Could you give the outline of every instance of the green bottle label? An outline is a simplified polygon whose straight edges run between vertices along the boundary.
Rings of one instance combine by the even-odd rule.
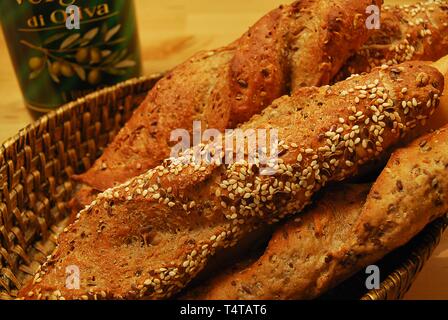
[[[141,74],[141,61],[133,0],[0,0],[0,8],[2,27],[16,73],[27,105],[32,109],[45,112],[55,108],[99,88],[117,83]],[[65,24],[70,15],[65,11],[70,4],[79,7],[80,29],[69,30]]]

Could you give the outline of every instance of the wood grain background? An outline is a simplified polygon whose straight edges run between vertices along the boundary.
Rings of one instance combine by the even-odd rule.
[[[241,35],[252,24],[267,12],[280,4],[290,2],[290,0],[227,0],[223,1],[213,0],[167,0],[163,1],[149,0],[135,0],[138,20],[145,74],[167,70],[180,63],[196,52],[203,49],[212,49],[227,44]],[[21,95],[8,54],[3,36],[0,32],[0,141],[4,141],[33,120],[28,113],[23,104]],[[411,290],[407,295],[406,299],[448,299],[448,232],[433,256],[420,275]],[[397,2],[410,3],[414,1],[392,1],[385,1],[391,3]]]

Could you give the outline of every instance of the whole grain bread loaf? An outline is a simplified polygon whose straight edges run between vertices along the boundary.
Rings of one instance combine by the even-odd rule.
[[[384,64],[391,65],[413,60],[430,61],[435,61],[448,54],[448,1],[444,0],[426,0],[415,4],[401,5],[383,5],[381,13],[381,28],[373,32],[368,41],[355,55],[350,58],[335,78],[334,81],[339,81],[344,79],[353,74],[360,74],[364,72],[369,72],[374,67],[380,66]]]
[[[224,83],[217,78],[203,85],[204,80],[199,76],[190,78],[192,72],[199,69],[215,74],[221,69],[220,77],[227,77],[224,82],[230,79],[244,80],[229,82],[225,92],[233,92],[232,98],[221,101],[225,110],[233,110],[219,123],[218,130],[235,127],[269,104],[274,99],[298,87],[328,83],[328,77],[333,76],[337,67],[358,47],[367,39],[362,36],[370,34],[369,41],[352,56],[331,81],[336,82],[344,79],[353,74],[368,72],[374,67],[384,64],[390,65],[411,60],[423,60],[434,61],[448,53],[448,6],[445,0],[430,0],[411,5],[383,6],[381,16],[381,28],[377,30],[366,30],[341,39],[340,34],[351,35],[354,31],[345,24],[335,29],[317,28],[312,32],[313,20],[307,21],[318,6],[323,12],[331,13],[332,8],[340,8],[346,4],[327,1],[323,4],[310,1],[292,5],[301,8],[296,25],[304,27],[295,42],[300,43],[300,51],[297,44],[293,49],[281,47],[287,42],[275,40],[290,29],[278,30],[277,26],[285,24],[275,20],[286,7],[280,8],[264,17],[246,34],[229,47],[231,52],[223,49],[207,53],[218,56],[219,63],[213,63],[213,58],[205,57],[203,52],[196,56],[204,58],[194,62],[194,58],[170,73],[168,83],[173,90],[188,83],[192,86],[179,90],[178,97],[189,109],[197,101],[191,93],[198,94],[192,88],[197,85],[209,88]],[[164,105],[164,101],[172,103],[168,89],[163,86],[152,90],[159,92],[157,101],[153,98],[146,101],[147,108],[156,101],[162,112],[155,114],[151,108],[153,123],[152,137],[143,143],[138,132],[145,130],[147,124],[139,120],[122,135],[122,140],[116,139],[115,146],[107,148],[105,154],[85,174],[73,177],[81,183],[77,186],[78,191],[70,204],[75,213],[91,202],[99,191],[126,180],[159,164],[169,151],[168,130],[161,132],[156,118],[160,117],[165,128],[191,128],[191,118],[180,112],[181,119],[175,119],[168,123],[164,122],[165,113],[175,112]],[[336,25],[335,20],[344,18],[348,21],[351,14],[355,14],[355,25],[359,31],[364,29],[358,22],[355,8],[349,8],[345,16],[324,15],[320,25]],[[202,112],[208,108],[204,107],[192,118],[203,121],[203,129],[216,125],[215,111]],[[214,103],[215,96],[207,97],[208,92],[202,91],[201,99],[203,107]],[[128,147],[134,140],[142,143],[138,146]],[[264,36],[270,28],[277,30],[275,33]],[[263,79],[268,69],[272,71],[269,78]],[[321,57],[314,63],[315,56]],[[322,18],[315,16],[316,22]],[[221,55],[228,55],[222,60]],[[320,40],[325,46],[319,45]],[[227,68],[223,73],[222,68]]]
[[[32,284],[21,291],[21,296],[33,299],[63,298],[70,299],[114,298],[118,299],[141,298],[159,299],[171,297],[185,287],[213,258],[216,252],[235,245],[244,237],[260,226],[276,222],[301,210],[311,202],[312,196],[328,182],[343,180],[356,174],[359,167],[370,159],[381,156],[387,148],[399,141],[403,135],[415,129],[433,113],[438,104],[444,85],[443,76],[434,68],[418,61],[389,68],[379,68],[366,75],[356,76],[331,86],[298,89],[292,96],[285,96],[274,101],[272,105],[243,125],[241,129],[246,132],[245,143],[256,133],[255,129],[277,130],[279,141],[279,156],[266,164],[271,171],[270,175],[261,174],[264,169],[259,161],[262,150],[253,155],[244,154],[244,159],[224,165],[225,152],[221,152],[213,145],[203,145],[200,150],[189,149],[179,158],[170,158],[157,167],[99,195],[93,203],[79,214],[77,220],[59,237],[57,249],[36,275]],[[79,290],[70,290],[65,287],[65,269],[73,265],[77,266],[82,274]],[[197,157],[208,153],[218,156],[214,161]],[[226,144],[231,133],[218,139]],[[234,158],[240,150],[231,148]]]
[[[202,122],[202,129],[213,128],[221,131],[228,128],[233,128],[246,121],[269,105],[276,99],[299,87],[323,85],[328,84],[344,63],[368,38],[370,30],[366,29],[365,22],[367,18],[366,7],[371,4],[381,5],[381,0],[301,0],[280,7],[269,13],[248,30],[242,37],[226,47],[197,54],[171,71],[151,90],[146,99],[100,157],[87,172],[73,178],[87,187],[78,195],[78,203],[87,204],[95,190],[103,191],[140,174],[158,165],[170,155],[170,133],[175,129],[182,128],[191,132],[194,120]]]
[[[378,261],[391,251],[403,245],[416,235],[430,222],[448,213],[448,125],[443,129],[419,139],[409,146],[394,153],[388,164],[371,189],[369,185],[355,185],[337,186],[325,194],[311,210],[278,228],[261,257],[248,266],[230,270],[192,290],[181,298],[186,299],[210,299],[214,300],[253,299],[314,299],[367,266]]]
[[[332,263],[333,259],[340,261],[345,253],[349,251],[349,240],[353,239],[353,228],[360,215],[371,187],[371,184],[338,184],[325,191],[305,213],[296,215],[277,228],[264,252],[258,258],[248,262],[243,259],[216,276],[192,288],[188,288],[179,298],[183,300],[239,300],[262,299],[276,300],[312,298],[322,293],[328,289],[328,281],[334,277]]]

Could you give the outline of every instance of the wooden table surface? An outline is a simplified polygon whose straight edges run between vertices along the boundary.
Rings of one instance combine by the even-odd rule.
[[[248,27],[264,14],[281,3],[290,2],[290,0],[228,0],[224,1],[196,0],[167,0],[163,1],[149,0],[135,0],[144,64],[144,72],[148,74],[166,70],[180,63],[199,50],[206,49],[212,49],[231,42],[244,32]],[[8,54],[3,36],[0,31],[0,142],[5,140],[32,121],[23,104],[21,95]],[[448,299],[448,232],[434,254],[421,273],[405,299]],[[400,1],[410,3],[411,1]]]

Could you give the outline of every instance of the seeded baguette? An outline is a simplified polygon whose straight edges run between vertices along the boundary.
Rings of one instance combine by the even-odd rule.
[[[328,191],[323,198],[318,201],[316,206],[296,221],[290,221],[276,231],[263,255],[249,266],[227,271],[221,275],[187,293],[182,299],[241,300],[258,299],[311,299],[319,296],[367,266],[378,261],[390,252],[404,245],[422,230],[427,224],[448,213],[448,126],[441,130],[417,140],[409,146],[394,153],[385,169],[370,190],[368,185],[356,185],[338,186],[337,190]]]
[[[282,6],[266,15],[238,40],[226,47],[208,52],[201,52],[171,71],[151,90],[146,99],[92,167],[86,173],[73,177],[76,181],[85,184],[87,189],[103,191],[140,174],[158,165],[170,155],[170,132],[179,128],[191,131],[194,120],[202,121],[203,129],[212,128],[222,131],[228,128],[233,128],[249,119],[283,95],[299,87],[326,85],[346,61],[367,39],[370,31],[365,28],[365,8],[372,3],[381,4],[381,0],[302,0]],[[93,190],[83,191],[77,200],[83,204],[90,200],[89,193]]]
[[[371,184],[361,184],[355,185],[348,184],[333,186],[317,199],[314,205],[303,214],[299,214],[277,228],[263,254],[251,263],[242,263],[225,271],[218,276],[188,290],[179,299],[186,300],[239,300],[262,299],[276,300],[312,298],[324,292],[328,287],[328,281],[333,278],[331,261],[340,261],[349,250],[348,245],[349,239],[353,239],[353,228],[360,215],[370,189]]]
[[[21,292],[22,297],[81,299],[109,298],[120,299],[146,298],[153,299],[169,298],[186,286],[204,267],[217,251],[236,244],[258,226],[276,222],[301,210],[310,203],[313,194],[328,182],[343,180],[356,174],[358,167],[367,161],[381,155],[389,147],[431,115],[437,106],[443,87],[443,76],[435,69],[423,63],[413,62],[391,68],[375,69],[371,74],[355,77],[331,86],[298,89],[295,94],[278,99],[262,113],[241,126],[241,130],[258,129],[277,129],[281,140],[278,164],[271,164],[276,173],[271,176],[259,175],[260,168],[243,161],[228,165],[204,162],[197,164],[190,160],[195,151],[190,150],[180,159],[166,159],[163,164],[124,184],[100,194],[93,203],[79,214],[77,221],[60,236],[57,249],[35,278],[34,283]],[[79,291],[65,289],[65,267],[77,264],[83,275]],[[426,83],[418,81],[417,74],[425,74]],[[93,285],[88,279],[95,279]]]
[[[358,190],[354,190],[352,185],[343,186],[337,186],[338,190],[329,190],[317,203],[316,207],[308,211],[306,215],[277,228],[266,250],[259,259],[248,257],[232,266],[218,276],[189,289],[182,295],[180,299],[268,299],[279,298],[286,299],[291,297],[304,299],[315,297],[326,291],[329,287],[328,283],[323,287],[319,287],[321,272],[327,277],[327,271],[321,271],[329,255],[333,259],[334,254],[332,246],[336,238],[338,249],[342,243],[348,243],[349,235],[355,234],[352,226],[356,221],[366,200],[366,196],[360,197],[358,202],[354,205],[352,197],[362,191],[366,186],[360,185]],[[446,117],[441,116],[442,119],[433,119],[442,113],[440,109],[446,107],[445,101],[441,100],[440,105],[430,122],[432,127],[441,128],[437,124],[442,122]],[[448,56],[433,64],[442,74],[446,75]],[[369,202],[375,214],[380,213],[377,222],[381,220],[381,211],[389,213],[389,208],[379,207]],[[379,178],[377,185],[394,185],[384,171],[382,175],[381,184]],[[341,282],[346,279],[339,274],[330,275],[333,284]],[[434,212],[436,217],[448,209],[442,206],[442,210],[428,209],[424,212],[429,214]],[[417,137],[413,132],[404,140],[408,140],[413,136],[420,138],[424,135],[419,132]],[[422,138],[418,144],[422,147],[426,147],[426,138]],[[397,198],[392,197],[388,204],[397,202]],[[311,260],[312,264],[311,269],[304,268]],[[399,245],[393,244],[389,247],[390,251]],[[338,212],[344,212],[344,217],[339,217]],[[398,225],[397,233],[404,231]],[[426,214],[420,217],[424,223]],[[397,180],[397,184],[401,186],[402,180]],[[363,263],[367,265],[376,261],[372,261]],[[409,154],[406,148],[402,153]],[[417,230],[422,226],[417,223]],[[346,194],[348,199],[341,198]],[[321,231],[324,225],[325,232]],[[315,229],[320,230],[314,234]],[[367,213],[364,220],[368,219]],[[430,147],[425,151],[431,151]],[[371,254],[377,254],[372,250]],[[412,229],[411,234],[416,231]],[[424,130],[424,127],[417,131]]]
[[[345,79],[352,74],[359,74],[370,71],[373,67],[384,65],[382,64],[393,65],[412,60],[429,61],[435,61],[448,54],[448,1],[444,0],[429,0],[410,5],[383,5],[381,13],[381,28],[373,32],[368,41],[355,55],[350,58],[335,78],[334,81],[339,81]]]
[[[364,206],[362,215],[355,228],[358,246],[354,247],[353,251],[360,251],[360,247],[372,253],[372,258],[377,259],[381,256],[381,252],[375,252],[375,248],[379,247],[389,251],[406,243],[429,223],[435,219],[442,216],[448,212],[448,125],[433,133],[416,140],[408,147],[394,153],[386,168],[375,183]]]

